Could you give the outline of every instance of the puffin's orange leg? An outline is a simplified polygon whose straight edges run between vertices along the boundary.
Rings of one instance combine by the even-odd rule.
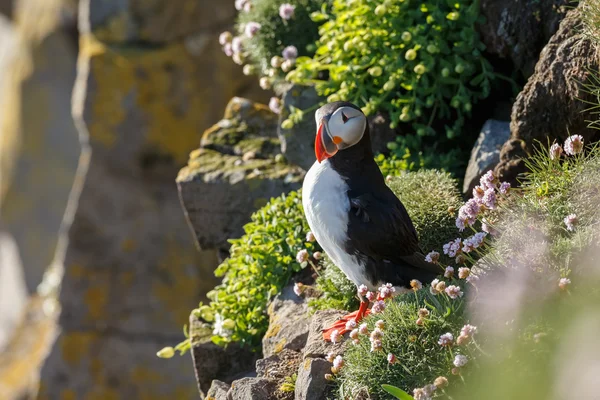
[[[327,341],[331,341],[331,336],[332,332],[337,330],[341,336],[349,331],[346,327],[347,321],[354,320],[358,324],[364,317],[370,313],[368,309],[369,302],[361,302],[359,310],[346,315],[336,322],[331,326],[323,330],[323,338]]]

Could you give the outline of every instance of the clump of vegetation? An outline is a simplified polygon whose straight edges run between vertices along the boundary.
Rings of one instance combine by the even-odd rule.
[[[457,236],[454,215],[461,203],[460,197],[455,180],[447,173],[431,170],[424,170],[409,173],[396,169],[389,168],[388,172],[398,174],[398,176],[389,176],[387,180],[390,187],[404,204],[414,224],[420,239],[420,244],[423,251],[427,252],[432,249],[441,248],[448,238]],[[356,287],[336,266],[328,261],[324,263],[325,270],[317,280],[316,285],[317,290],[323,294],[319,297],[311,299],[309,304],[312,309],[344,309],[351,310],[357,308]],[[391,165],[387,160],[380,159],[380,165]]]
[[[415,388],[436,391],[428,387],[441,376],[445,381],[460,379],[452,375],[453,368],[456,375],[460,371],[464,378],[468,373],[473,354],[477,353],[475,345],[475,333],[478,329],[469,325],[465,326],[465,300],[461,289],[460,296],[452,295],[454,299],[444,291],[434,294],[428,288],[402,295],[387,303],[384,312],[370,315],[364,321],[367,326],[364,334],[358,333],[355,344],[348,347],[343,356],[343,365],[337,377],[340,389],[338,399],[359,398],[361,394],[379,398],[389,398],[381,384],[390,383],[412,393]],[[458,280],[447,282],[460,285]],[[444,389],[440,386],[439,393]]]
[[[390,148],[402,159],[407,148],[415,157],[422,150],[429,168],[442,163],[450,169],[461,159],[455,153],[442,150],[461,147],[461,130],[475,103],[489,95],[494,74],[491,66],[480,53],[485,49],[475,29],[479,16],[479,3],[473,0],[437,1],[404,0],[399,2],[367,0],[342,1],[336,0],[327,12],[314,12],[313,21],[327,21],[320,27],[316,53],[313,57],[299,57],[296,61],[297,68],[288,74],[287,79],[297,83],[314,85],[319,94],[326,97],[327,101],[346,100],[359,105],[367,116],[379,110],[390,115],[392,129],[400,124],[410,124],[414,134],[397,138],[399,142],[390,144]],[[292,123],[303,117],[300,111],[297,116],[292,113],[290,119]],[[445,152],[447,160],[434,155]]]
[[[268,327],[268,317],[266,310],[269,302],[288,282],[292,275],[308,265],[310,253],[319,250],[317,243],[307,239],[306,234],[309,230],[304,216],[300,192],[292,192],[274,199],[251,216],[251,222],[244,226],[245,235],[238,239],[230,240],[231,245],[230,256],[215,271],[216,276],[223,277],[223,282],[207,294],[210,304],[201,304],[195,312],[202,320],[212,324],[214,329],[212,341],[220,345],[236,342],[253,347],[258,346]]]
[[[237,37],[229,33],[224,33],[221,38],[221,42],[227,55],[231,56],[236,63],[244,65],[244,72],[249,75],[255,74],[261,77],[261,86],[265,89],[270,89],[272,85],[282,82],[286,72],[294,68],[294,62],[297,57],[313,56],[316,48],[315,43],[318,38],[318,28],[321,23],[313,21],[310,16],[312,12],[319,11],[331,1],[305,0],[236,0],[236,7],[239,12],[236,25]]]

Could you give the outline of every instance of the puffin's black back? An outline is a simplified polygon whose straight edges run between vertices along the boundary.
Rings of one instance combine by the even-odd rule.
[[[404,206],[387,185],[379,168],[375,162],[371,146],[370,131],[367,123],[362,139],[358,143],[337,153],[329,159],[332,167],[345,181],[349,188],[348,193],[351,203],[345,248],[348,253],[354,255],[363,261],[368,276],[374,286],[381,282],[389,282],[398,286],[408,286],[411,279],[416,279],[425,282],[435,278],[440,272],[439,267],[426,262],[419,246],[415,228]],[[328,109],[323,108],[324,115],[330,113],[343,106],[358,108],[350,103],[344,102],[335,102],[327,105]]]

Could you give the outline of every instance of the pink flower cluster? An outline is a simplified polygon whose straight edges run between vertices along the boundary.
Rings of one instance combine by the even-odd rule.
[[[468,226],[472,226],[475,222],[480,214],[487,210],[492,210],[497,209],[498,193],[504,195],[508,194],[510,188],[510,184],[506,182],[499,183],[492,170],[488,172],[481,177],[480,184],[473,189],[473,197],[466,202],[459,210],[459,214],[456,220],[456,227],[462,232]]]
[[[584,138],[580,135],[571,135],[565,140],[564,145],[564,150],[559,144],[555,143],[550,147],[549,154],[551,160],[559,160],[563,153],[571,156],[578,154],[582,152],[584,148]]]

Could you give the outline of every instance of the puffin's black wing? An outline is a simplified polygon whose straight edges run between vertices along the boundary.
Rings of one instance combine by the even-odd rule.
[[[411,279],[417,279],[425,281],[433,278],[442,272],[440,267],[425,261],[418,243],[418,238],[413,224],[404,206],[391,190],[385,185],[374,193],[370,193],[354,196],[349,193],[351,207],[349,211],[349,220],[345,248],[348,253],[353,254],[364,260],[367,271],[375,285],[378,281],[390,282],[396,285],[407,285]]]

